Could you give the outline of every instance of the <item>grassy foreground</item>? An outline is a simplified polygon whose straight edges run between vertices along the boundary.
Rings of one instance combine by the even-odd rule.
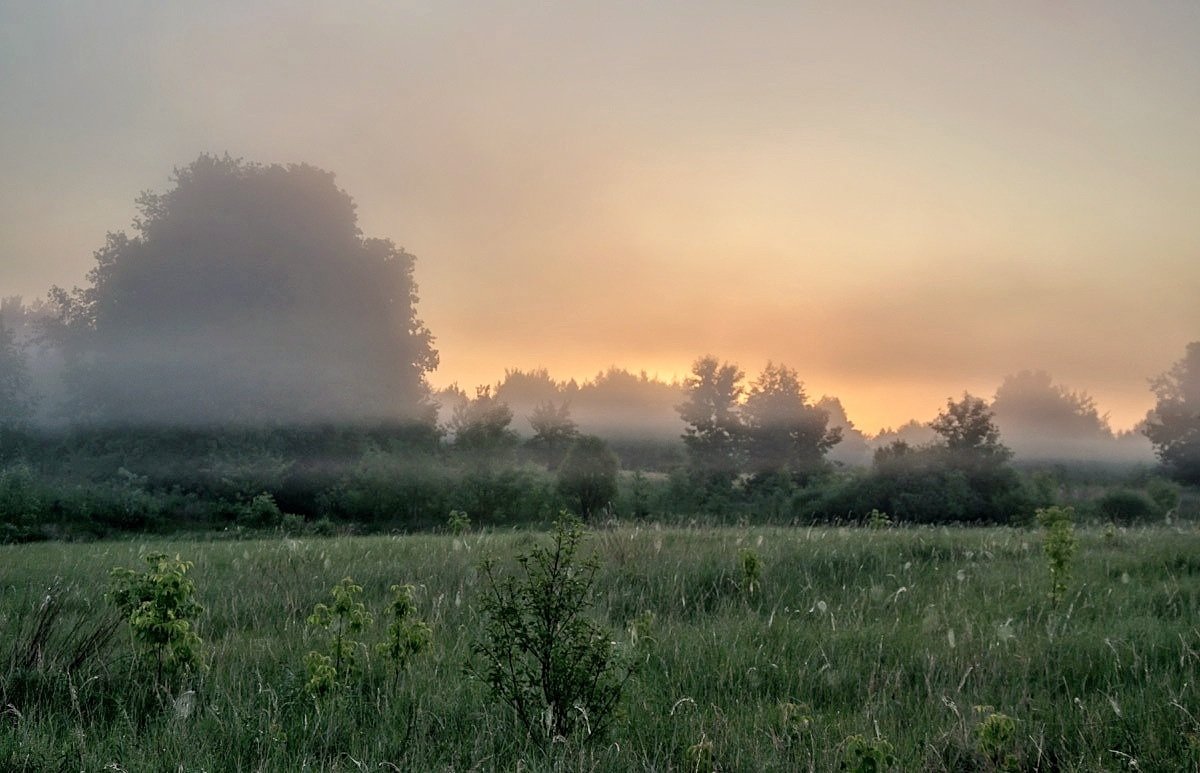
[[[46,544],[0,547],[0,770],[32,770],[832,770],[850,755],[854,737],[887,740],[900,770],[1191,770],[1200,762],[1200,535],[1191,525],[1116,531],[1085,529],[1065,601],[1052,607],[1040,533],[1012,529],[620,528],[590,533],[585,546],[602,560],[595,613],[623,641],[628,623],[644,611],[653,612],[652,643],[623,700],[623,715],[601,742],[563,741],[542,752],[478,681],[463,674],[479,626],[477,564],[484,555],[506,560],[547,535],[532,532],[225,542]],[[140,565],[139,555],[153,549],[190,559],[204,613],[199,626],[211,666],[193,693],[161,705],[133,697],[149,677],[130,657],[130,635],[122,628],[105,651],[68,673],[64,664],[73,623],[91,626],[112,614],[103,598],[110,567]],[[315,701],[304,691],[303,655],[316,646],[304,622],[309,611],[346,574],[362,584],[368,607],[381,610],[391,583],[416,584],[418,608],[434,629],[434,644],[395,685],[372,668],[359,689],[334,700]],[[42,652],[29,653],[36,610],[53,584],[62,590],[63,611]],[[743,591],[739,552],[747,548],[762,559],[761,589],[751,597]]]

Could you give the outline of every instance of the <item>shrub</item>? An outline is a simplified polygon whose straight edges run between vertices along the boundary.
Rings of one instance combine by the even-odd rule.
[[[1043,528],[1045,537],[1043,549],[1047,557],[1051,580],[1050,598],[1055,605],[1060,602],[1065,594],[1071,573],[1074,555],[1078,546],[1074,531],[1074,510],[1069,507],[1051,506],[1053,507],[1037,509],[1036,518]]]
[[[1168,514],[1178,506],[1181,500],[1181,489],[1178,484],[1160,477],[1152,477],[1145,485],[1146,492],[1164,514]]]
[[[988,706],[978,706],[976,710],[987,715],[975,726],[973,733],[980,753],[987,761],[991,769],[1002,771],[1019,770],[1015,746],[1017,735],[1017,720],[1005,714],[993,711]]]
[[[270,528],[281,524],[284,516],[271,493],[263,492],[255,496],[250,501],[237,506],[237,520],[240,525],[251,528]]]
[[[35,529],[44,512],[45,505],[39,484],[29,467],[24,464],[17,464],[0,471],[0,543],[25,541],[37,537]]]
[[[550,547],[537,546],[517,557],[518,572],[501,576],[490,559],[480,566],[485,585],[480,607],[483,614],[482,635],[473,648],[484,664],[471,671],[486,683],[495,697],[508,705],[533,738],[540,743],[583,730],[587,738],[599,737],[615,715],[630,670],[621,662],[608,632],[585,614],[593,603],[593,590],[598,564],[595,559],[581,560],[577,554],[584,534],[580,522],[565,516],[556,524]]]
[[[757,552],[751,549],[741,549],[740,554],[740,562],[742,577],[742,589],[748,597],[752,597],[759,591],[761,584],[762,561]]]
[[[843,741],[839,769],[851,773],[880,773],[894,769],[898,763],[892,745],[884,738],[870,739],[856,733]]]
[[[344,577],[331,591],[333,602],[332,606],[321,603],[315,605],[312,614],[306,619],[309,626],[324,633],[327,638],[326,652],[310,651],[304,658],[309,677],[307,689],[317,695],[326,695],[340,686],[345,686],[361,669],[358,653],[361,644],[352,637],[365,631],[373,622],[373,618],[359,599],[363,589],[349,577]]]
[[[1158,504],[1147,493],[1128,489],[1119,489],[1108,492],[1096,502],[1096,513],[1101,519],[1126,524],[1151,520],[1161,517],[1163,513]]]
[[[455,536],[460,536],[466,532],[471,526],[470,518],[466,512],[459,510],[451,510],[447,519],[447,527],[451,534]]]
[[[414,657],[428,648],[432,640],[432,631],[427,624],[416,616],[416,607],[413,600],[414,589],[412,585],[391,585],[390,590],[393,597],[388,607],[389,623],[387,628],[385,641],[376,646],[376,651],[391,665],[393,672],[393,685],[398,681],[400,672],[407,668]]]
[[[163,553],[150,553],[144,559],[149,568],[141,572],[121,567],[115,568],[110,572],[111,584],[108,597],[117,607],[129,625],[137,645],[155,664],[155,687],[169,687],[172,681],[183,678],[203,667],[202,640],[195,631],[194,620],[204,609],[194,600],[195,584],[187,575],[193,564]]]
[[[872,509],[867,516],[866,525],[870,528],[876,530],[886,529],[894,525],[892,520],[887,514],[876,509]]]
[[[617,495],[617,475],[619,461],[602,439],[592,436],[584,436],[575,441],[570,448],[558,471],[558,492],[570,502],[579,516],[586,520],[606,505]]]

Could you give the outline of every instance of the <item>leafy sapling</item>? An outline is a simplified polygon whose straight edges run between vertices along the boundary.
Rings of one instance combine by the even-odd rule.
[[[387,628],[385,641],[376,646],[376,651],[391,665],[393,676],[393,688],[399,680],[400,673],[405,670],[415,657],[430,647],[432,640],[432,631],[428,624],[416,616],[416,607],[413,600],[414,590],[412,585],[391,585],[392,599],[388,606],[389,623]]]
[[[155,687],[171,689],[172,684],[203,668],[202,641],[196,632],[194,622],[204,609],[194,600],[195,584],[187,574],[194,564],[163,553],[150,553],[143,558],[149,567],[142,572],[120,566],[110,571],[111,582],[107,597],[117,607],[129,626],[137,646],[154,665]]]
[[[361,672],[358,650],[361,645],[354,637],[370,627],[374,619],[359,598],[364,590],[347,576],[332,588],[333,606],[322,603],[316,604],[311,615],[307,619],[309,626],[325,633],[328,638],[326,652],[310,651],[304,658],[309,677],[307,689],[315,695],[325,695],[348,683],[351,677]]]
[[[1056,605],[1061,602],[1066,592],[1072,570],[1074,558],[1078,545],[1074,532],[1074,512],[1072,507],[1053,506],[1048,508],[1041,508],[1036,511],[1036,516],[1044,531],[1044,540],[1043,549],[1046,555],[1051,579],[1050,600]]]
[[[1017,720],[1010,716],[993,710],[991,706],[975,706],[976,712],[984,716],[974,728],[973,734],[979,751],[987,762],[988,769],[1000,771],[1015,771],[1021,769],[1016,751],[1017,731]]]
[[[742,589],[747,597],[753,597],[759,592],[761,585],[762,562],[757,552],[752,549],[741,549],[740,554],[740,563],[742,575]]]
[[[451,510],[447,519],[447,528],[453,536],[460,537],[470,529],[471,523],[469,516],[465,511],[457,510]]]
[[[882,773],[896,769],[898,761],[891,744],[882,737],[871,739],[859,734],[848,736],[843,742],[839,769],[851,773]]]
[[[469,670],[487,684],[496,698],[510,706],[535,741],[542,743],[582,732],[586,740],[599,737],[615,715],[630,670],[614,644],[608,631],[586,615],[593,602],[595,576],[600,564],[594,559],[580,559],[578,552],[584,534],[580,522],[564,512],[549,547],[538,546],[517,557],[518,571],[502,575],[490,560],[480,565],[485,587],[480,605],[483,615],[482,635],[473,647],[483,664]]]
[[[894,523],[887,513],[873,508],[868,515],[866,521],[867,526],[874,530],[882,530],[892,527]]]

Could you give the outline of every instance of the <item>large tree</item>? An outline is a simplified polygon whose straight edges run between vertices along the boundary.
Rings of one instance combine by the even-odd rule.
[[[681,427],[674,411],[684,395],[680,384],[663,382],[643,371],[638,374],[613,366],[573,390],[568,383],[562,395],[571,401],[573,411],[582,431],[607,437],[672,438],[678,437]]]
[[[743,393],[742,381],[745,375],[736,365],[719,362],[714,356],[704,356],[694,363],[691,375],[684,382],[686,399],[676,409],[686,426],[683,438],[693,472],[715,483],[731,483],[739,471],[744,447],[744,430],[739,411],[739,401]]]
[[[1148,416],[1144,431],[1154,447],[1159,458],[1172,475],[1182,482],[1190,484],[1200,484],[1200,342],[1188,343],[1184,358],[1174,364],[1173,368],[1152,381],[1152,388],[1158,400]]]
[[[987,401],[965,392],[961,400],[947,399],[946,408],[930,423],[930,427],[939,435],[951,466],[978,471],[1000,469],[1011,457],[1013,452],[1000,442],[1000,431],[993,420],[994,416]]]
[[[528,418],[534,433],[528,442],[529,447],[551,468],[558,466],[570,445],[579,437],[579,431],[576,423],[571,417],[569,402],[565,401],[557,404],[552,401],[546,401],[536,406]]]
[[[415,314],[414,257],[388,240],[362,237],[351,198],[336,186],[332,174],[307,165],[258,165],[204,154],[174,174],[170,191],[141,195],[133,235],[112,233],[99,251],[86,288],[50,292],[60,312],[51,332],[70,362],[70,385],[79,419],[147,423],[289,423],[323,421],[432,420],[424,375],[438,365],[431,335]]]
[[[823,468],[825,454],[841,440],[841,429],[829,427],[829,415],[827,411],[810,403],[795,370],[768,362],[756,380],[752,383],[742,409],[751,470],[758,475],[783,472],[802,477]]]
[[[1092,398],[1085,393],[1073,391],[1055,383],[1047,372],[1039,370],[1025,370],[1006,377],[996,392],[991,408],[996,425],[1005,438],[1005,443],[1019,456],[1035,458],[1084,458],[1096,455],[1113,436],[1106,420],[1098,411]]]
[[[526,436],[531,432],[536,432],[536,427],[532,427],[532,415],[538,407],[548,402],[559,402],[562,398],[562,388],[550,375],[546,368],[538,368],[525,371],[517,368],[505,370],[504,379],[497,384],[494,391],[496,398],[508,404],[514,415],[514,429]]]

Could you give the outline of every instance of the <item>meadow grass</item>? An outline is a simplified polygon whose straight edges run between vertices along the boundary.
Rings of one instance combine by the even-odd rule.
[[[1040,532],[1005,528],[662,528],[644,524],[590,532],[585,547],[601,560],[594,613],[625,647],[630,620],[651,612],[650,646],[628,650],[641,660],[638,676],[627,685],[621,716],[602,741],[567,739],[542,749],[465,669],[480,631],[478,561],[489,555],[504,563],[546,534],[531,531],[238,541],[138,541],[0,546],[0,770],[826,770],[837,769],[855,735],[889,742],[901,770],[1191,770],[1200,765],[1200,534],[1191,525],[1120,530],[1079,529],[1080,547],[1064,598],[1054,605]],[[123,627],[100,652],[68,670],[70,643],[114,614],[103,597],[111,567],[140,565],[139,555],[158,550],[193,561],[208,668],[189,693],[160,699],[135,686],[150,681]],[[304,619],[344,575],[358,581],[369,609],[384,610],[390,584],[413,583],[419,612],[433,626],[433,644],[396,682],[377,661],[355,685],[332,698],[316,699],[305,690],[304,655],[320,645]],[[49,592],[63,603],[53,631],[39,637],[34,624]],[[745,550],[760,558],[759,588],[747,594],[742,577]],[[986,741],[993,713],[1014,719],[1012,735]]]

